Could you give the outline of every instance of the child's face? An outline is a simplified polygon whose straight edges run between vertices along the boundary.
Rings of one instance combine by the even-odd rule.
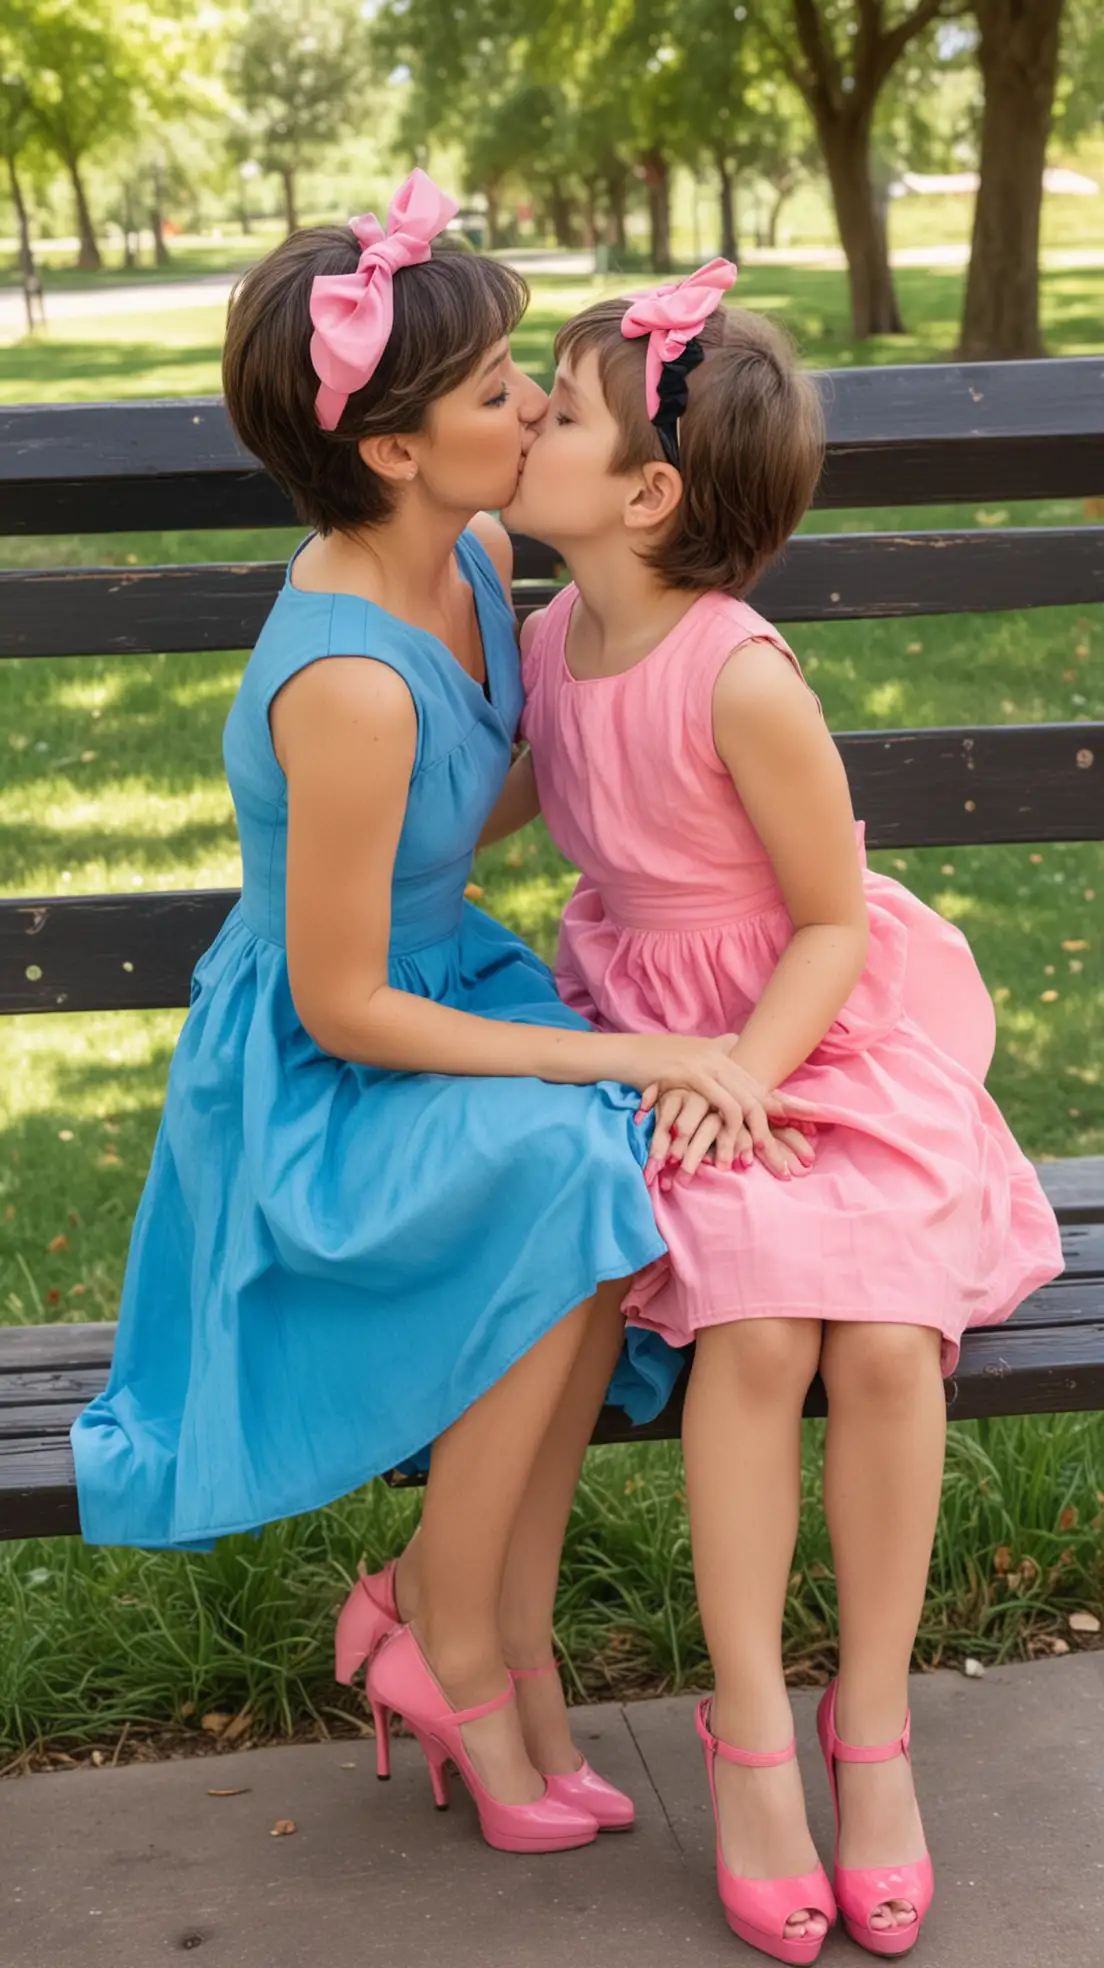
[[[592,540],[622,525],[629,486],[626,478],[612,475],[608,467],[616,451],[620,434],[601,390],[597,352],[588,350],[575,367],[560,363],[552,393],[535,439],[524,460],[516,494],[502,515],[512,530],[524,532],[566,551],[571,541]]]

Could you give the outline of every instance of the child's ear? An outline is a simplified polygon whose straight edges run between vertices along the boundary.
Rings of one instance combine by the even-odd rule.
[[[676,511],[682,497],[682,482],[680,473],[666,461],[645,463],[626,503],[625,524],[632,530],[651,530],[667,521]]]

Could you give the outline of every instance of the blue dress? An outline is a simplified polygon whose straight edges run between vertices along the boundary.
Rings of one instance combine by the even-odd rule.
[[[642,1171],[648,1134],[632,1124],[636,1098],[627,1088],[399,1073],[347,1063],[320,1050],[301,1024],[291,998],[285,944],[287,785],[270,743],[269,705],[297,671],[326,655],[365,655],[388,664],[407,682],[417,713],[416,757],[393,877],[389,976],[394,987],[489,1018],[576,1027],[586,1022],[560,1004],[547,967],[518,939],[463,898],[473,851],[505,778],[523,702],[512,615],[482,544],[465,533],[456,554],[475,597],[488,673],[486,692],[432,636],[356,596],[298,591],[288,576],[249,661],[225,730],[224,755],[242,843],[243,897],[197,968],[129,1254],[110,1384],[73,1425],[82,1530],[90,1542],[199,1549],[222,1535],[322,1506],[394,1466],[414,1460],[600,1281],[628,1275],[663,1253]],[[678,1357],[653,1335],[632,1334],[612,1390],[635,1421],[658,1413],[676,1376]]]

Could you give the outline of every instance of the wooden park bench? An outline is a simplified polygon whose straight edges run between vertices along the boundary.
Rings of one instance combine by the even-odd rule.
[[[1104,495],[1104,357],[1028,364],[860,369],[822,375],[831,441],[818,506],[852,508]],[[293,519],[283,495],[233,439],[219,399],[0,409],[0,534],[14,535],[287,525]],[[872,848],[1104,839],[1104,723],[858,732],[838,739]],[[1104,602],[1104,526],[799,537],[755,594],[765,613],[784,623],[1015,609]],[[6,900],[0,906],[0,1011],[11,1014],[186,1006],[191,972],[236,899],[231,891]],[[0,573],[0,658],[248,649],[283,578],[283,564],[211,565]],[[1104,1408],[1104,1157],[1045,1164],[1040,1173],[1061,1222],[1066,1269],[1062,1279],[1035,1294],[1006,1326],[969,1333],[947,1398],[954,1418]],[[114,1328],[67,1324],[0,1330],[0,1537],[72,1533],[79,1527],[67,1430],[80,1407],[105,1384]],[[557,572],[549,551],[519,540],[517,602],[522,614],[546,601]],[[600,1442],[677,1434],[681,1389],[661,1418],[642,1431],[607,1410],[595,1435]],[[808,1412],[824,1412],[822,1390],[813,1388]]]

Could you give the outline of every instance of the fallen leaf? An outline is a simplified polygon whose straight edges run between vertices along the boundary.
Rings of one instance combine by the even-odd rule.
[[[969,1656],[963,1663],[963,1671],[967,1678],[984,1678],[986,1670],[981,1661]]]
[[[343,1762],[340,1767],[345,1770],[354,1770],[358,1767],[355,1762]]]
[[[61,1295],[59,1288],[50,1288],[46,1294],[46,1302],[49,1304],[55,1304],[60,1301]]]
[[[1040,994],[1040,1002],[1047,1004],[1053,1003],[1059,999],[1059,992],[1054,989],[1048,989]]]
[[[466,899],[473,901],[479,901],[484,898],[485,891],[482,887],[474,882],[469,882],[465,888],[464,893]]]
[[[1060,1533],[1069,1531],[1076,1527],[1078,1520],[1078,1508],[1074,1505],[1069,1505],[1061,1513],[1058,1522],[1058,1529]]]
[[[1068,1624],[1072,1632],[1083,1635],[1095,1635],[1101,1632],[1102,1622],[1098,1616],[1088,1611],[1076,1611],[1069,1616]]]
[[[1003,1545],[994,1552],[993,1567],[995,1572],[999,1575],[1005,1575],[1012,1570],[1012,1554],[1010,1549],[1007,1545]]]
[[[180,1707],[179,1714],[182,1719],[188,1719],[196,1713],[196,1703],[193,1701],[187,1701]]]
[[[230,1714],[222,1712],[209,1712],[201,1718],[201,1727],[205,1732],[220,1738],[234,1719]]]
[[[214,1798],[224,1798],[235,1797],[251,1793],[251,1787],[238,1787],[236,1788],[210,1788],[207,1792],[208,1796]]]
[[[506,865],[514,868],[518,868],[524,865],[525,856],[523,849],[516,847],[510,849],[505,856]]]
[[[953,876],[955,872],[954,864],[946,863],[948,864],[942,864],[940,872],[945,876]]]
[[[294,1835],[297,1831],[297,1826],[293,1820],[281,1819],[276,1822],[269,1836],[274,1837],[284,1837]]]
[[[91,1753],[91,1761],[95,1767],[103,1767],[106,1760],[103,1752],[98,1749],[94,1749]]]
[[[247,1732],[251,1725],[251,1713],[246,1709],[233,1718],[221,1734],[220,1740],[228,1744],[237,1741]]]
[[[923,643],[920,641],[912,641],[907,646],[907,653],[910,655],[917,655],[923,652]]]
[[[1058,1656],[1068,1655],[1070,1651],[1069,1643],[1060,1636],[1053,1636],[1048,1643],[1051,1654]]]
[[[1067,953],[1074,953],[1086,951],[1090,946],[1086,939],[1070,939],[1062,942],[1061,949]]]
[[[1029,860],[1032,865],[1038,865],[1042,863],[1044,858],[1040,853],[1033,853],[1029,856]]]
[[[68,1240],[66,1235],[62,1234],[57,1234],[46,1246],[47,1252],[54,1253],[64,1250],[68,1247]]]
[[[86,1286],[82,1283],[77,1283],[70,1287],[69,1295],[75,1297],[80,1297],[86,1294]]]

